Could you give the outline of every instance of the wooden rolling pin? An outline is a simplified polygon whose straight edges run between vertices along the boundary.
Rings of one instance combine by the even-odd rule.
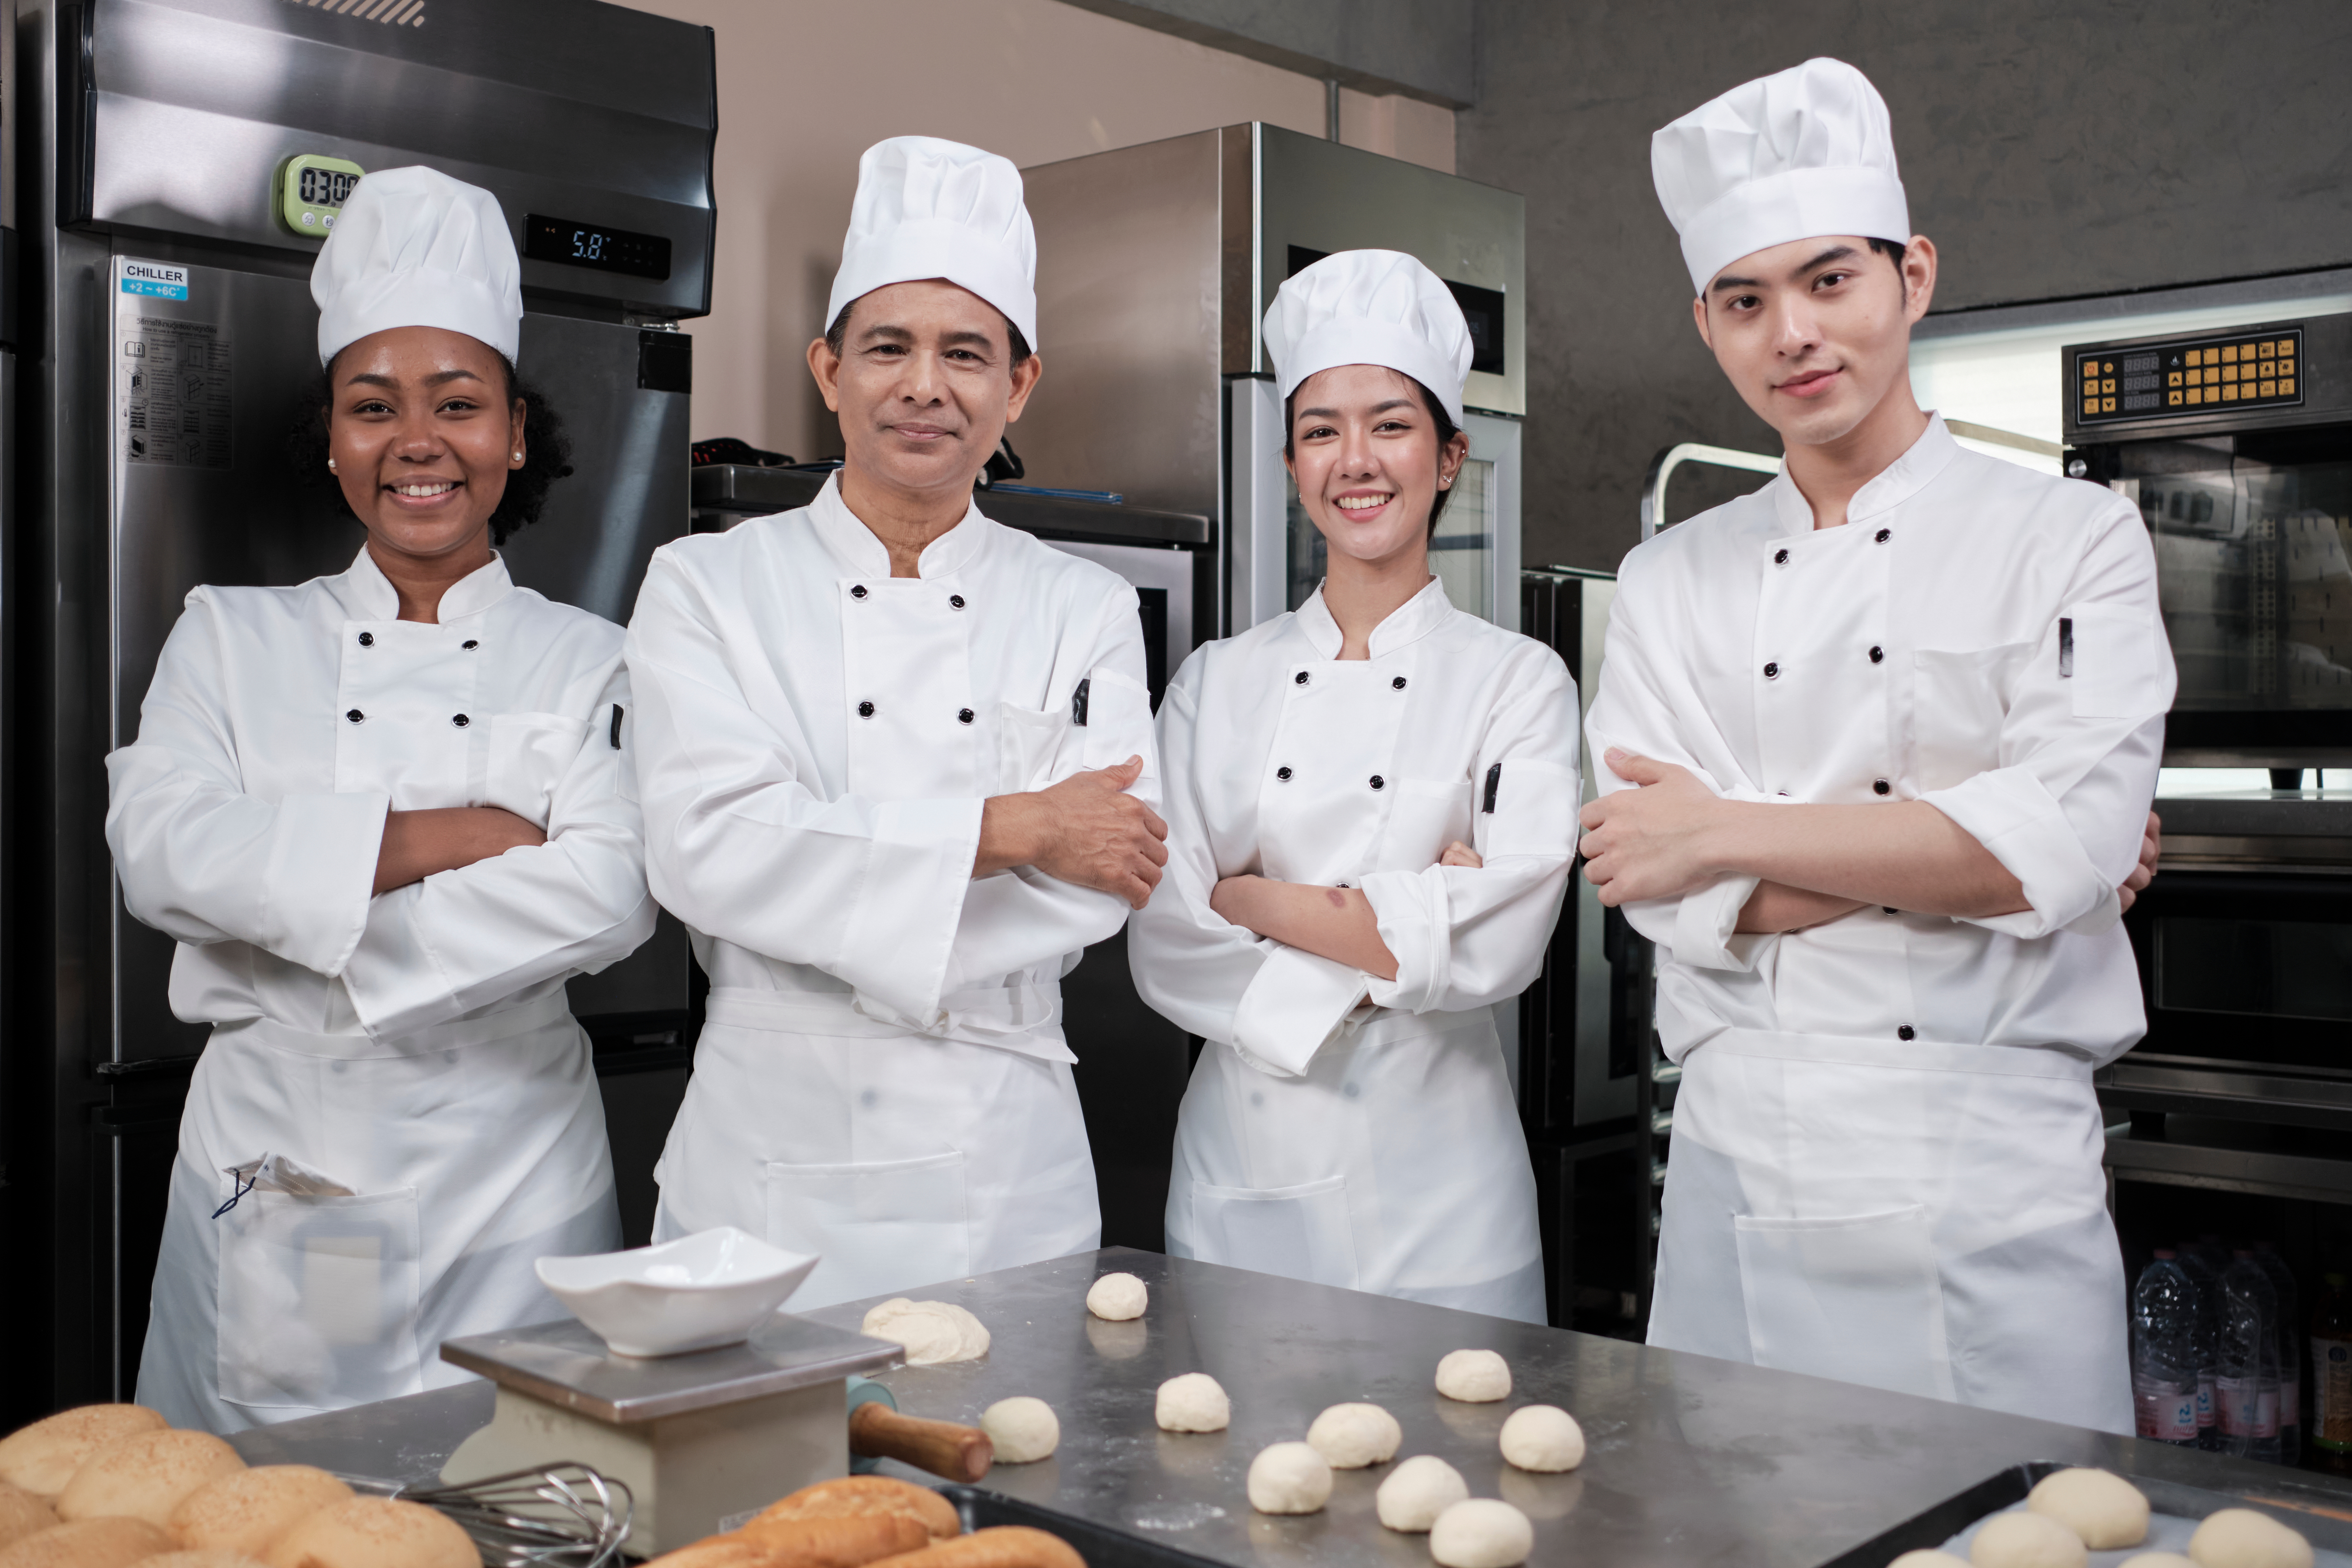
[[[849,1446],[851,1453],[861,1458],[895,1459],[952,1481],[975,1483],[987,1475],[993,1462],[992,1444],[985,1433],[975,1427],[908,1416],[878,1401],[858,1405],[849,1418]]]

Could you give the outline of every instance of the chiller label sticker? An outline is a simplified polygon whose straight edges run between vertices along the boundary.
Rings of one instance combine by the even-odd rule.
[[[187,268],[126,259],[119,263],[120,286],[122,293],[185,301],[189,297],[189,279]]]

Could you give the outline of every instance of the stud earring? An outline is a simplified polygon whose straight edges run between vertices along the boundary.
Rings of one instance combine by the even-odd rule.
[[[520,465],[524,461],[524,452],[518,450],[512,454],[512,459],[515,464]]]
[[[327,466],[331,471],[336,471],[337,466],[336,461],[331,458],[327,461]]]

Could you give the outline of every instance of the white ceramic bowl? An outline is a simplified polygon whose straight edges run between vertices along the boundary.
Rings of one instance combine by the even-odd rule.
[[[658,1246],[600,1255],[541,1258],[534,1265],[541,1281],[616,1354],[639,1357],[665,1356],[740,1342],[799,1286],[820,1259],[784,1251],[739,1229],[722,1226]]]

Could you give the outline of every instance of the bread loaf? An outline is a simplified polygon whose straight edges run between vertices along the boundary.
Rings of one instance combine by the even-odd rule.
[[[173,1543],[163,1530],[145,1521],[131,1518],[100,1518],[61,1524],[28,1536],[0,1551],[0,1568],[120,1568],[171,1552]]]
[[[226,1442],[205,1432],[166,1430],[144,1432],[120,1439],[94,1453],[74,1475],[56,1501],[56,1511],[66,1521],[102,1517],[140,1518],[160,1528],[167,1528],[173,1512],[184,1500],[211,1480],[246,1468],[244,1461]]]
[[[1017,1526],[1001,1526],[980,1530],[954,1539],[937,1542],[922,1550],[886,1561],[890,1568],[1087,1568],[1082,1556],[1060,1538],[1040,1530]]]
[[[932,1538],[924,1522],[909,1513],[886,1512],[861,1516],[752,1521],[737,1533],[759,1546],[768,1556],[770,1568],[854,1568],[927,1546]]]
[[[184,1549],[141,1560],[142,1568],[266,1568],[257,1559],[243,1552],[224,1549]]]
[[[167,1524],[179,1547],[192,1551],[222,1551],[257,1559],[289,1529],[311,1514],[352,1498],[352,1489],[324,1470],[303,1465],[271,1465],[228,1473],[205,1484],[182,1500]]]
[[[699,1539],[651,1560],[645,1568],[770,1568],[771,1561],[768,1551],[743,1534],[732,1532]]]
[[[0,1481],[0,1548],[41,1530],[52,1528],[60,1522],[48,1502],[38,1495],[20,1488]]]
[[[932,1538],[942,1539],[960,1534],[962,1523],[952,1504],[939,1493],[925,1487],[877,1474],[839,1478],[802,1489],[772,1505],[743,1528],[748,1531],[757,1525],[803,1519],[850,1518],[878,1514],[902,1514],[918,1520]]]
[[[268,1568],[481,1568],[481,1559],[470,1537],[449,1518],[424,1505],[371,1497],[356,1497],[310,1514],[279,1537],[263,1557]]]
[[[99,1449],[137,1433],[164,1429],[166,1422],[156,1411],[134,1405],[95,1405],[67,1410],[29,1425],[0,1440],[0,1479],[50,1500],[61,1493],[80,1466]]]

